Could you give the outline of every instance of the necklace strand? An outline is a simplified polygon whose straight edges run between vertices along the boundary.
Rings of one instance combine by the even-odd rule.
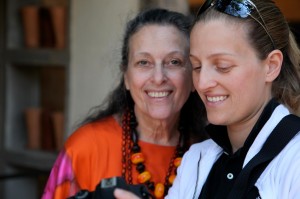
[[[181,137],[182,133],[180,130],[180,138],[173,155],[170,160],[169,166],[166,175],[164,183],[159,182],[155,184],[151,179],[151,175],[149,171],[146,170],[144,163],[145,159],[138,144],[138,134],[136,130],[137,122],[133,110],[127,110],[124,114],[122,120],[122,127],[123,131],[122,136],[122,177],[126,180],[128,184],[132,184],[132,165],[135,165],[137,172],[139,173],[138,178],[138,182],[147,186],[150,191],[154,192],[155,198],[161,198],[166,195],[174,180],[176,176],[176,169],[180,164],[184,151],[183,152],[182,141]]]

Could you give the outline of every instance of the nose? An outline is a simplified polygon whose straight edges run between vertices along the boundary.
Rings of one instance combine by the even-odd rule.
[[[193,79],[194,85],[197,91],[203,92],[208,90],[209,89],[214,87],[217,85],[216,78],[213,71],[208,69],[204,67],[202,67],[200,72],[196,73],[193,74]]]
[[[163,66],[163,65],[158,64],[154,67],[152,76],[153,81],[157,84],[162,84],[167,78],[166,79],[167,73],[167,72]]]

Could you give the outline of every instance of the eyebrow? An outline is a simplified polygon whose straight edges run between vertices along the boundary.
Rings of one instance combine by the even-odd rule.
[[[185,55],[185,51],[184,51],[174,50],[176,51],[172,51],[166,54],[169,55],[176,54]],[[135,53],[132,55],[144,55],[149,56],[152,54],[147,52],[142,51],[140,52]]]
[[[210,54],[207,58],[209,59],[214,57],[223,56],[228,56],[232,57],[236,55],[232,54],[232,53],[221,52],[217,52],[219,53]],[[190,53],[189,57],[192,58],[198,59],[198,57],[197,56]]]

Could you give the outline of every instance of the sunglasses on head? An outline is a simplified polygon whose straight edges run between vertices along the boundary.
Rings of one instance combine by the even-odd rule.
[[[209,8],[211,7],[215,9],[220,12],[236,17],[241,18],[246,18],[250,16],[253,19],[264,29],[271,41],[274,49],[275,49],[275,44],[272,38],[260,13],[255,4],[250,0],[206,0],[203,5],[202,5],[198,11],[196,16],[198,17],[199,16],[203,13]],[[253,11],[257,12],[260,18],[261,22],[252,15]]]

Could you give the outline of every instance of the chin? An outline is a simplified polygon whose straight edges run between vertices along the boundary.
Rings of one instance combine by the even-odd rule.
[[[160,115],[151,115],[149,116],[155,120],[165,120],[169,118],[168,116]]]
[[[218,116],[212,116],[208,115],[208,119],[209,123],[216,125],[225,125],[225,122],[224,118],[222,118]]]
[[[153,112],[149,114],[150,117],[157,120],[165,120],[169,118],[171,117],[169,116],[174,114],[165,113],[167,112]]]

